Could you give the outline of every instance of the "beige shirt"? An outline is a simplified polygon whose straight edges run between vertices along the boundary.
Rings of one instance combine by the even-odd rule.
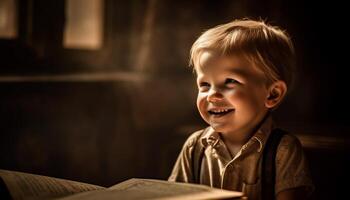
[[[268,118],[261,127],[238,152],[233,158],[221,138],[219,133],[215,132],[211,127],[203,136],[199,137],[204,129],[193,133],[186,141],[173,169],[171,176],[169,177],[169,181],[186,182],[194,182],[194,178],[192,172],[191,159],[195,142],[201,142],[205,148],[201,166],[200,183],[213,187],[237,191],[242,191],[250,199],[260,199],[261,190],[260,177],[261,177],[262,155],[263,149],[273,127],[272,118]],[[275,194],[287,189],[305,186],[312,190],[313,186],[305,157],[301,144],[297,138],[290,134],[283,136],[277,150],[276,161],[276,177]]]

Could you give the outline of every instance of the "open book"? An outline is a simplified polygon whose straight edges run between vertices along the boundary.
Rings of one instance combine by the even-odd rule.
[[[107,200],[111,199],[132,200],[151,199],[184,200],[191,199],[191,200],[214,199],[233,199],[242,197],[242,193],[240,192],[217,189],[202,185],[183,183],[177,183],[160,180],[148,179],[131,179],[107,188],[90,184],[50,177],[26,173],[4,170],[0,170],[0,176],[2,180],[0,180],[0,199],[15,199],[13,200],[28,199],[32,200],[39,199],[58,199],[65,200],[88,199],[98,199]]]

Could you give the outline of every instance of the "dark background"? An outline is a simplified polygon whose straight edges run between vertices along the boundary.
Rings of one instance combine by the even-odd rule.
[[[264,19],[287,30],[292,37],[298,57],[298,76],[295,87],[284,103],[274,114],[275,120],[280,126],[294,133],[301,139],[310,161],[310,166],[316,187],[315,199],[337,199],[346,193],[345,185],[349,179],[349,110],[347,62],[348,55],[347,8],[344,3],[328,1],[292,1],[270,0],[264,1],[242,0],[190,0],[186,1],[136,0],[105,0],[104,46],[98,50],[75,50],[63,48],[62,43],[65,19],[64,10],[66,1],[18,0],[18,38],[9,40],[0,39],[0,115],[1,125],[0,148],[1,155],[0,168],[40,174],[109,186],[133,177],[166,179],[186,137],[193,131],[205,126],[198,114],[195,106],[196,90],[193,73],[187,65],[190,47],[201,32],[216,25],[240,18]],[[66,77],[73,74],[73,78],[57,79],[57,75]],[[142,51],[146,52],[145,57],[140,56]],[[144,39],[145,31],[150,35]],[[86,75],[84,79],[78,77],[82,74]]]

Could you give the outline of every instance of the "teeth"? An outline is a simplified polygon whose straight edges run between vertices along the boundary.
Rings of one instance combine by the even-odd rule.
[[[219,109],[215,110],[211,110],[211,112],[216,113],[222,113],[227,112],[230,110],[228,109]]]

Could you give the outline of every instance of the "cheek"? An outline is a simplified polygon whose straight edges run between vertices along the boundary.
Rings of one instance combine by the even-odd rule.
[[[233,91],[229,94],[229,96],[230,102],[236,105],[238,109],[240,108],[249,109],[253,109],[257,107],[261,104],[262,101],[258,96],[253,93],[244,91],[237,90]]]
[[[197,107],[200,112],[204,110],[202,109],[205,109],[206,103],[206,95],[199,93],[197,96],[197,103],[196,101]]]
[[[226,99],[227,99],[232,102],[238,103],[242,101],[245,101],[247,94],[244,93],[244,91],[239,90],[235,89],[237,90],[232,90],[226,93],[225,95]]]

